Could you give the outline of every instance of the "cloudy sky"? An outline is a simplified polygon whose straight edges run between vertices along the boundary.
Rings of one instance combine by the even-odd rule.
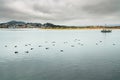
[[[38,22],[43,23],[50,22],[56,24],[76,25],[96,25],[105,24],[119,24],[120,22],[120,0],[0,0],[0,22],[5,22],[11,20],[16,20],[30,22]]]

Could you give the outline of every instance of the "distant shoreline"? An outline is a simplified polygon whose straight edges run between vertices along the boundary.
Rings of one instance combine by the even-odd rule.
[[[39,29],[50,30],[102,30],[104,28],[41,28]],[[120,29],[120,28],[105,28],[108,29],[112,30],[115,29]]]
[[[49,30],[102,30],[104,28],[85,28],[87,27],[83,28],[84,27],[80,28],[75,28],[77,27],[73,28],[67,28],[69,27],[65,28],[0,28],[1,29],[36,29]],[[116,28],[112,27],[113,28],[105,28],[108,29],[112,30],[115,29],[120,29],[120,28]]]

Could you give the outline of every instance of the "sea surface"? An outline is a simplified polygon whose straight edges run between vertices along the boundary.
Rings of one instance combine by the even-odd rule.
[[[0,80],[120,80],[120,30],[112,30],[112,33],[101,33],[100,30],[52,30],[32,29],[0,29]]]

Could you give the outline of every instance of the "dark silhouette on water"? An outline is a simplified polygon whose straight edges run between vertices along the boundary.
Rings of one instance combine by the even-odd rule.
[[[69,42],[67,42],[67,41],[63,43],[65,44]]]
[[[103,33],[111,33],[112,31],[113,30],[106,29],[106,23],[104,28],[103,26],[103,30],[100,31]]]
[[[18,46],[13,46],[16,48]]]
[[[30,46],[31,46],[31,44],[27,44]]]
[[[113,31],[111,30],[101,30],[102,33],[111,33]]]
[[[55,46],[55,44],[52,45]]]
[[[25,53],[29,53],[29,51],[25,51]]]
[[[76,47],[73,45],[71,45],[71,47]]]
[[[98,41],[101,43],[103,41]]]
[[[54,40],[52,43],[56,43]]]
[[[7,45],[4,46],[7,47]]]
[[[35,49],[33,48],[29,49],[31,50]]]
[[[114,42],[113,45],[115,45]]]
[[[80,45],[83,46],[83,44]]]
[[[40,44],[38,47],[42,47]]]
[[[29,45],[24,45],[27,46]]]
[[[16,54],[19,52],[17,51],[13,52]]]
[[[45,48],[47,50],[50,48],[47,48],[49,47]]]
[[[78,39],[74,39],[73,41],[74,43],[74,40],[79,42],[75,42],[77,43],[77,45],[83,46],[84,44],[78,41],[81,41]],[[100,40],[99,41],[94,43],[95,45],[99,45],[101,43],[105,41]],[[55,46],[56,45],[56,41],[52,41],[54,42],[50,42],[52,43],[51,46]],[[72,44],[71,43],[70,47],[78,47],[76,46]],[[28,49],[30,50],[31,52],[34,48],[31,46],[32,47]],[[51,48],[49,47],[45,47],[46,50],[49,50]],[[25,44],[23,45],[28,46],[32,44],[30,44]],[[68,43],[67,41],[64,41],[63,44]],[[29,51],[24,51],[24,53],[29,53]],[[38,47],[42,47],[43,46],[39,44]],[[65,51],[61,49],[61,50],[58,51],[63,52]],[[16,51],[14,53],[16,54],[20,52]],[[112,43],[113,46],[117,44],[113,43]],[[15,48],[19,46],[17,45],[14,46]],[[5,45],[5,47],[8,47],[8,45]],[[45,42],[46,42],[46,41],[45,40]]]
[[[63,52],[63,50],[60,50],[60,52]]]

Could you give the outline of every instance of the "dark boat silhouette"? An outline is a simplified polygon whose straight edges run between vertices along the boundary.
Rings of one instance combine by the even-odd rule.
[[[100,31],[103,33],[111,33],[112,31],[113,30],[108,30],[104,29]]]
[[[113,31],[109,29],[106,29],[106,24],[104,28],[103,26],[103,30],[100,31],[103,33],[111,33]]]

